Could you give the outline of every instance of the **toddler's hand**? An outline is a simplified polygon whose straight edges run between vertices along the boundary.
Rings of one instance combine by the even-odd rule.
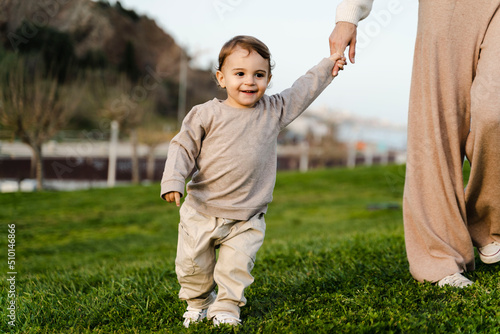
[[[179,192],[175,192],[176,191],[172,192],[168,192],[164,197],[167,202],[172,203],[170,202],[175,202],[177,207],[181,206],[180,205],[180,197],[181,197]]]
[[[338,53],[333,53],[329,58],[334,61],[336,62],[334,69],[337,68],[340,70],[344,70],[343,69],[346,64],[346,58]],[[332,70],[332,74],[335,78],[338,74],[338,71],[336,74],[334,70]]]

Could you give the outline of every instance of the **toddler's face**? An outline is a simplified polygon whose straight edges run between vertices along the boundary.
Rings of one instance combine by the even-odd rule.
[[[237,108],[252,108],[255,104],[264,94],[271,79],[269,71],[269,62],[261,56],[255,51],[250,52],[238,46],[225,60],[221,70],[216,73],[217,79],[221,87],[226,88],[228,96],[224,103]]]

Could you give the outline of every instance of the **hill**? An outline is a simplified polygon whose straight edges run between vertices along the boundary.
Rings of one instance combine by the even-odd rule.
[[[60,57],[61,48],[47,40],[42,41],[48,46],[38,46],[44,38],[44,31],[50,29],[66,35],[71,44],[71,48],[77,63],[82,67],[98,67],[109,66],[129,73],[136,81],[153,70],[156,77],[164,81],[169,91],[162,92],[171,100],[175,100],[177,93],[181,54],[185,52],[170,35],[161,29],[154,20],[124,8],[118,1],[114,6],[105,1],[78,0],[50,1],[25,0],[21,1],[9,0],[0,0],[0,43],[6,51],[31,51],[45,47],[50,49],[52,57]],[[187,107],[203,102],[219,94],[210,70],[203,70],[188,68],[188,80]],[[164,107],[170,109],[170,113],[174,113],[178,105],[163,98]],[[162,103],[162,98],[158,98],[158,102]]]
[[[136,54],[136,64],[138,68],[143,69],[147,66],[155,68],[161,73],[177,71],[181,50],[171,36],[158,27],[155,21],[145,16],[139,16],[134,12],[123,8],[118,1],[117,6],[112,6],[105,2],[95,2],[88,0],[51,1],[23,0],[25,1],[1,0],[2,15],[0,19],[0,29],[2,29],[2,43],[7,47],[6,42],[15,49],[19,45],[37,37],[35,31],[26,30],[21,32],[21,36],[17,37],[14,34],[24,21],[28,21],[38,26],[48,26],[69,34],[74,39],[76,55],[80,58],[96,50],[102,50],[109,61],[115,65],[119,65],[123,58],[127,43],[131,43],[134,47]]]

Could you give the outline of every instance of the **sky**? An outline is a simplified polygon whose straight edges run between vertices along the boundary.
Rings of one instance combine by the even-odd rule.
[[[263,41],[270,49],[275,66],[268,94],[278,93],[292,85],[294,81],[323,58],[329,56],[328,38],[335,25],[335,12],[340,0],[276,1],[252,0],[120,0],[122,6],[152,19],[193,57],[192,65],[206,69],[213,68],[216,63],[220,49],[225,42],[236,35],[252,35]],[[406,124],[414,44],[416,35],[418,0],[375,0],[371,15],[358,25],[358,44],[355,64],[349,64],[311,106],[311,108],[326,108],[350,113],[365,118],[375,118],[402,125]]]

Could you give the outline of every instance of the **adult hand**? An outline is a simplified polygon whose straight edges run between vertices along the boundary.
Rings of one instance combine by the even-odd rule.
[[[348,45],[349,47],[349,58],[351,63],[355,64],[355,51],[356,41],[357,27],[354,23],[339,21],[336,25],[329,38],[330,54],[337,53],[343,55]],[[333,69],[332,75],[336,76],[338,74],[339,68],[337,64],[336,64]]]
[[[175,202],[177,207],[181,206],[180,205],[180,197],[181,197],[179,192],[175,192],[176,191],[172,192],[168,192],[164,197],[167,202],[172,203],[170,202]]]

